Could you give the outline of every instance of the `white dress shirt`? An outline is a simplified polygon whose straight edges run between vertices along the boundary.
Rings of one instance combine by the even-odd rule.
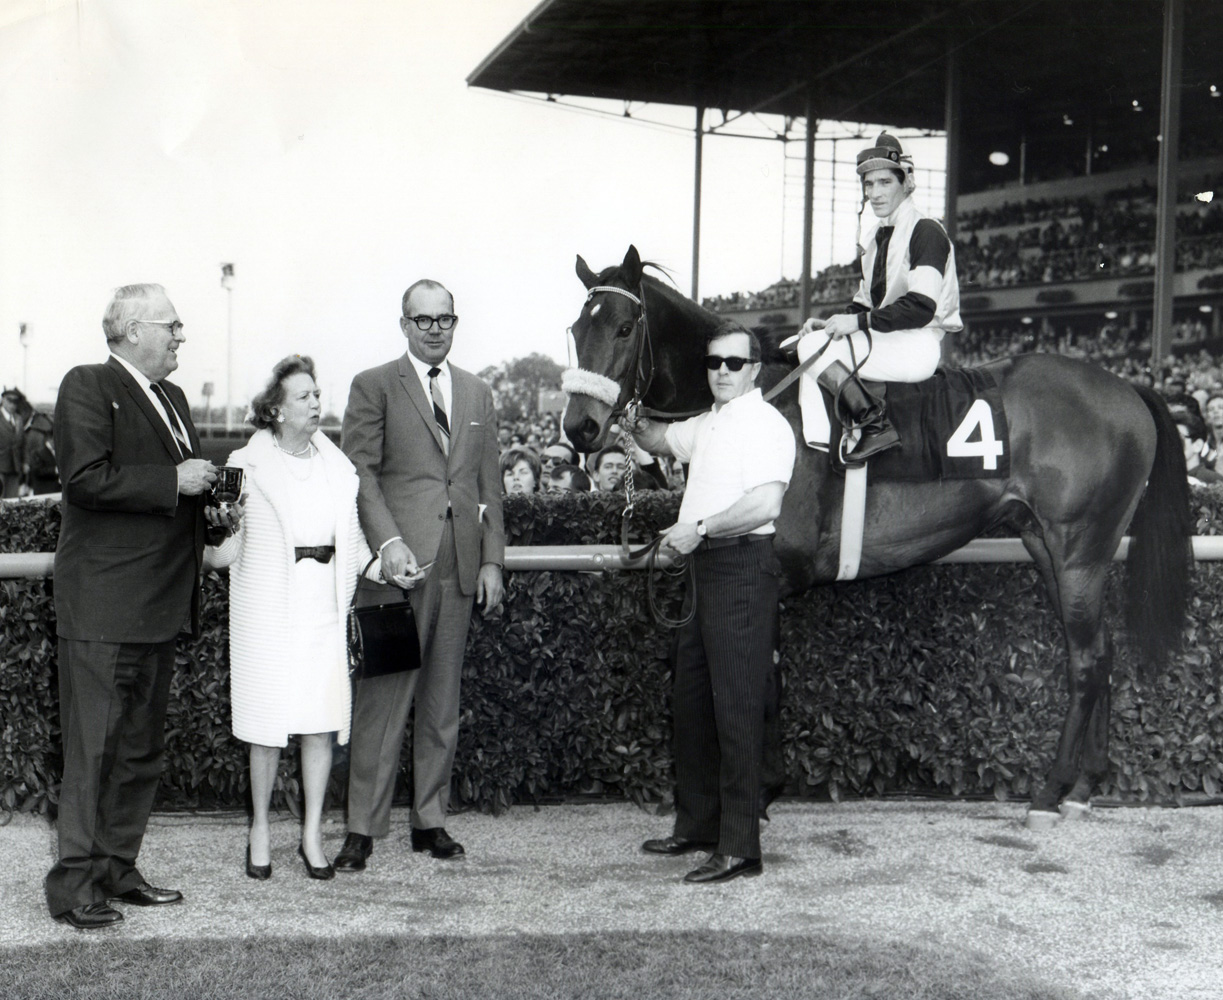
[[[439,371],[437,382],[443,397],[448,420],[453,428],[453,387],[449,361],[444,360],[436,366],[420,360],[408,351],[407,355],[419,377],[427,400],[432,404],[432,397],[430,387],[430,379],[428,373],[431,368],[437,367]]]
[[[182,440],[190,442],[190,438],[184,426],[180,425],[177,429],[171,424],[162,402],[152,388],[151,380],[120,355],[112,353],[112,357],[126,368],[133,376],[153,405],[155,411],[169,430],[172,438],[178,447],[177,435],[181,435]],[[179,445],[180,454],[185,458],[190,456],[190,451],[184,452]],[[172,401],[171,408],[175,410],[176,417],[179,417]]]

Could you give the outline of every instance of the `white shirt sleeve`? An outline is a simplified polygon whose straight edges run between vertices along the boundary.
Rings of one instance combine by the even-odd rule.
[[[674,457],[682,463],[690,462],[694,450],[697,433],[700,423],[706,414],[671,424],[666,428],[665,439]]]

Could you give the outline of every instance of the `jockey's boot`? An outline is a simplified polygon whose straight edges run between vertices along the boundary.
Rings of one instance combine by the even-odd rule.
[[[856,446],[844,458],[847,465],[859,465],[874,455],[900,444],[900,436],[886,417],[884,401],[869,392],[856,375],[852,375],[841,361],[833,361],[818,377],[819,384],[831,393],[835,401],[839,399],[853,426],[860,430],[861,436]]]

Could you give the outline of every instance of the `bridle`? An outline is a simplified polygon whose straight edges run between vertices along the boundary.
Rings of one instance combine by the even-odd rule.
[[[596,294],[605,293],[615,294],[628,299],[638,308],[634,323],[636,340],[633,382],[627,403],[613,408],[612,417],[631,414],[654,415],[641,410],[641,402],[652,384],[655,372],[653,346],[650,333],[645,297],[644,274],[638,284],[636,293],[613,285],[596,285],[588,289],[586,304],[590,302]]]

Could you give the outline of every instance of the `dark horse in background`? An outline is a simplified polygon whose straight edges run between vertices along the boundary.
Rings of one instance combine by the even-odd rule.
[[[1068,649],[1069,704],[1052,767],[1030,803],[1029,826],[1048,825],[1062,814],[1081,815],[1095,786],[1106,773],[1113,643],[1103,621],[1107,572],[1128,525],[1132,533],[1127,569],[1126,620],[1146,662],[1161,667],[1181,640],[1191,562],[1189,492],[1180,435],[1161,396],[1084,362],[1056,355],[1031,354],[989,363],[1002,394],[1010,432],[1010,478],[872,484],[869,490],[859,576],[881,575],[941,558],[997,524],[1014,528],[1038,567],[1063,625]],[[571,395],[564,417],[564,432],[582,452],[603,447],[611,424],[635,398],[651,410],[676,415],[712,406],[703,364],[706,334],[723,321],[644,272],[637,250],[631,246],[622,263],[594,274],[579,255],[576,270],[589,294],[573,329],[579,368],[610,378],[621,390],[615,407],[588,395]],[[825,454],[804,445],[797,389],[792,385],[772,401],[796,431],[798,460],[776,529],[775,545],[785,573],[783,591],[791,593],[837,578],[842,487]],[[795,364],[770,345],[758,383],[767,393]]]

